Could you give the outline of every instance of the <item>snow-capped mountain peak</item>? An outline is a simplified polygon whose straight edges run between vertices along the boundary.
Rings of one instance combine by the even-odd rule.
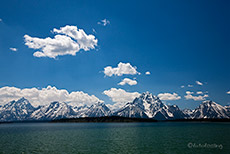
[[[34,113],[35,108],[30,104],[28,100],[23,97],[16,101],[12,101],[5,105],[1,107],[0,120],[3,121],[20,121],[28,119],[30,119],[30,115],[33,111]]]
[[[13,121],[36,120],[49,120],[65,118],[92,117],[100,117],[113,115],[118,116],[128,117],[143,118],[152,118],[158,120],[186,119],[205,119],[230,118],[230,106],[226,106],[224,107],[212,101],[205,101],[199,105],[200,106],[193,110],[187,109],[181,111],[177,105],[167,105],[163,103],[158,97],[148,92],[145,92],[131,102],[127,103],[117,111],[112,113],[112,111],[102,102],[98,102],[90,106],[79,104],[79,106],[72,106],[68,103],[56,101],[44,106],[33,107],[27,99],[23,97],[16,101],[14,100],[4,105],[0,106],[0,121]]]
[[[101,102],[98,102],[94,104],[89,107],[87,111],[82,114],[81,116],[86,117],[98,117],[107,116],[111,115],[111,111],[105,104]]]
[[[187,109],[182,110],[183,113],[189,117],[193,114],[194,111],[190,109],[189,109],[185,108]]]
[[[163,120],[177,118],[182,118],[183,114],[179,109],[177,106],[171,107],[168,106],[161,102],[161,100],[156,96],[148,92],[144,92],[146,93],[142,93],[139,97],[135,98],[133,102],[129,103],[126,104],[126,105],[116,112],[113,114],[120,116],[130,117],[147,118],[153,118],[159,120]],[[176,114],[176,117],[173,112],[173,111],[177,111],[175,112]],[[180,112],[178,113],[177,114],[176,112]]]
[[[143,100],[144,100],[149,103],[154,102],[159,102],[160,100],[158,97],[152,94],[147,91],[147,92],[142,93],[139,98]]]
[[[193,112],[192,118],[198,119],[205,118],[203,119],[216,118],[229,118],[229,114],[227,109],[219,104],[216,103],[212,101],[207,100],[209,101],[204,101],[203,103],[199,105],[199,107],[194,110],[194,114]]]
[[[43,119],[47,120],[54,119],[66,118],[70,118],[76,115],[76,114],[72,108],[72,107],[68,105],[69,104],[63,102],[59,102],[55,101],[56,102],[53,102],[48,105],[39,107],[34,113],[32,113],[31,117],[34,119]]]

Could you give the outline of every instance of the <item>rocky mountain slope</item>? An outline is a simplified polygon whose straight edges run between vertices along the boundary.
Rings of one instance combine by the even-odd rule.
[[[222,106],[212,101],[205,101],[199,105],[196,109],[192,110],[188,109],[180,110],[177,105],[166,105],[157,97],[148,92],[145,92],[131,102],[127,103],[117,111],[113,112],[102,102],[98,102],[90,106],[72,106],[64,102],[52,102],[48,105],[43,106],[33,107],[28,100],[24,97],[16,101],[12,101],[4,105],[0,106],[0,122],[13,121],[41,120],[50,120],[68,118],[93,117],[118,116],[132,118],[149,118],[157,120],[164,120],[187,119],[230,119],[230,106]]]
[[[135,98],[133,102],[128,103],[123,107],[112,115],[119,116],[127,117],[146,118],[153,118],[157,120],[163,120],[178,119],[182,119],[186,116],[176,105],[170,106],[169,106],[165,104],[157,97],[148,92],[147,92],[136,98]]]

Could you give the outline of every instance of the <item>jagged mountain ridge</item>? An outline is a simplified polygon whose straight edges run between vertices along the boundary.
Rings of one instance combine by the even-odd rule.
[[[72,108],[72,107],[67,104],[63,102],[62,103],[58,102],[53,102],[48,105],[44,106],[39,106],[31,115],[31,119],[38,120],[49,120],[53,119],[70,118],[75,117],[77,115]]]
[[[230,113],[227,108],[224,107],[219,104],[216,103],[212,101],[204,101],[203,103],[199,105],[199,107],[195,109],[191,116],[192,116],[193,119],[211,119],[209,118],[213,119],[230,118]]]
[[[17,101],[12,101],[5,105],[1,106],[0,111],[0,121],[18,121],[31,120],[31,119],[30,115],[34,112],[35,108],[31,105],[29,101],[23,97]]]
[[[147,92],[136,98],[135,98],[133,102],[128,103],[123,107],[121,109],[114,113],[114,115],[119,116],[129,117],[146,118],[153,118],[157,120],[163,120],[184,119],[229,119],[230,117],[230,106],[226,106],[224,107],[212,101],[205,101],[199,105],[196,109],[192,110],[188,109],[182,110],[181,111],[177,105],[167,105],[161,102],[161,100],[156,96],[155,96],[148,92]]]
[[[192,110],[188,109],[180,110],[177,105],[166,105],[157,97],[148,92],[146,92],[141,95],[133,100],[133,101],[126,104],[118,110],[116,112],[112,112],[104,103],[99,102],[94,104],[90,106],[72,106],[66,103],[62,102],[52,102],[48,105],[40,106],[36,108],[32,106],[28,100],[24,98],[24,97],[16,101],[12,101],[7,104],[0,106],[0,121],[15,121],[38,120],[50,120],[66,118],[92,117],[115,116],[119,116],[131,118],[150,118],[158,120],[163,120],[186,119],[230,119],[230,107],[226,106],[224,107],[212,101],[205,101],[199,105],[196,109]]]
[[[62,102],[52,102],[48,105],[42,106],[38,106],[37,108],[33,107],[27,99],[23,98],[20,99],[16,101],[12,101],[5,105],[0,107],[0,121],[4,122],[5,121],[18,121],[39,120],[50,120],[66,118],[90,117],[100,117],[107,116],[111,115],[111,112],[109,108],[103,103],[99,102],[89,107],[88,106],[74,107],[71,106],[66,103]]]
[[[147,92],[145,93],[144,93],[140,96],[134,99],[134,101],[130,103],[128,103],[123,107],[121,109],[114,113],[115,116],[131,117],[142,118],[152,118],[158,120],[165,120],[178,119],[182,119],[186,116],[176,105],[170,106],[169,106],[165,104],[157,97],[148,92]]]
[[[99,102],[97,103],[92,105],[84,112],[84,116],[82,115],[79,117],[98,117],[105,116],[109,116],[113,113],[111,111],[104,103]]]

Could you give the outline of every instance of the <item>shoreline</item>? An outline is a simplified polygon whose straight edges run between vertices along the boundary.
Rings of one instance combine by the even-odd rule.
[[[93,117],[75,118],[66,118],[51,120],[35,120],[17,121],[12,121],[0,122],[0,124],[15,123],[142,123],[146,122],[150,123],[155,122],[230,122],[230,119],[181,119],[163,120],[158,120],[147,118],[133,118],[114,116],[106,116],[104,117]]]

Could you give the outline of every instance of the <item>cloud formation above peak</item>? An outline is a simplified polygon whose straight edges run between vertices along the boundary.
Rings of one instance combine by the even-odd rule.
[[[130,75],[141,74],[136,70],[138,69],[134,66],[133,66],[129,63],[124,63],[120,62],[117,67],[111,68],[113,67],[109,66],[105,67],[103,72],[104,72],[105,75],[110,77],[114,75],[115,76]]]
[[[65,89],[57,89],[56,87],[48,86],[45,88],[40,89],[36,88],[26,88],[22,89],[14,87],[9,87],[8,86],[0,88],[0,101],[1,105],[5,104],[13,100],[16,100],[22,97],[24,97],[30,101],[30,102],[33,106],[46,105],[54,101],[67,102],[74,106],[82,105],[83,104],[90,105],[100,101],[95,95],[90,95],[81,91],[77,91],[69,92]]]
[[[57,34],[53,37],[55,38],[46,37],[48,38],[42,38],[32,37],[28,35],[24,35],[25,43],[28,47],[33,49],[37,49],[40,51],[36,51],[33,55],[36,57],[43,57],[56,58],[57,56],[70,55],[75,56],[77,52],[79,52],[82,48],[82,50],[87,51],[91,49],[95,49],[95,45],[96,47],[97,45],[98,40],[96,39],[94,35],[87,35],[84,31],[83,29],[78,29],[77,26],[72,26],[66,25],[66,26],[59,29],[54,28],[52,32]]]
[[[118,103],[118,102],[125,103],[132,101],[137,97],[140,96],[140,93],[136,92],[128,92],[122,89],[110,88],[112,89],[106,90],[102,93],[104,94],[111,98],[112,101]]]
[[[157,95],[159,96],[158,97],[162,100],[177,100],[181,99],[181,95],[180,97],[177,93],[171,93],[173,94],[169,93],[161,93]]]
[[[186,100],[193,99],[191,100],[198,101],[205,100],[208,96],[209,98],[208,94],[194,96],[194,94],[193,96],[194,92],[186,91],[186,95],[184,96]],[[199,91],[197,94],[201,94]]]
[[[140,96],[141,94],[137,92],[128,92],[123,89],[120,89],[112,88],[108,90],[105,90],[103,93],[103,94],[108,96],[115,104],[107,104],[108,106],[111,110],[115,110],[120,108],[126,104],[128,102],[130,102],[134,100],[135,98]]]
[[[137,82],[138,81],[134,80],[128,78],[124,78],[119,84],[118,82],[118,85],[122,85],[122,86],[127,84],[131,86],[134,85],[138,84],[137,83]]]

